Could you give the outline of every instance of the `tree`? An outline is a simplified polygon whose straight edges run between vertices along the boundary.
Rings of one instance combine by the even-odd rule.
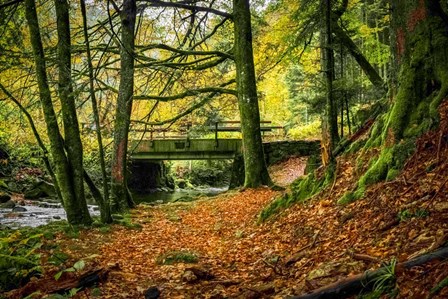
[[[54,110],[50,89],[47,76],[45,56],[41,38],[39,24],[34,0],[25,0],[26,14],[35,63],[36,73],[41,103],[47,128],[47,132],[50,142],[50,149],[55,169],[55,173],[61,196],[61,200],[66,211],[69,224],[90,224],[91,220],[84,195],[82,156],[82,147],[79,137],[79,132],[71,82],[71,70],[70,35],[68,13],[68,3],[64,1],[55,1],[56,8],[58,33],[58,56],[57,60],[59,68],[59,95],[61,102],[66,140],[64,141],[60,133],[56,114]]]
[[[112,161],[111,182],[111,207],[113,211],[124,211],[135,206],[127,186],[127,157],[128,137],[133,98],[134,94],[134,48],[135,38],[134,40],[136,16],[137,9],[135,0],[124,0],[122,9],[119,13],[121,18],[121,46],[120,55],[121,59],[120,68],[120,80],[116,110],[115,116],[114,137],[114,148]]]
[[[337,113],[336,101],[334,99],[333,82],[335,74],[334,73],[334,68],[335,64],[334,59],[331,24],[331,0],[321,0],[320,4],[322,13],[321,38],[320,36],[321,44],[322,58],[321,63],[323,72],[325,77],[326,95],[326,105],[325,114],[326,116],[323,122],[324,123],[323,127],[325,132],[323,132],[323,141],[328,144],[328,148],[324,148],[331,163],[333,159],[332,153],[336,146],[339,140],[338,130]],[[324,161],[325,164],[328,161]]]
[[[241,122],[243,150],[245,173],[245,187],[257,187],[261,185],[271,185],[272,183],[268,173],[264,156],[260,128],[260,120],[253,55],[251,21],[249,0],[233,0],[234,33],[235,39],[234,51],[235,55],[236,74],[238,98],[238,102]]]
[[[392,102],[389,111],[378,119],[367,142],[366,147],[377,146],[381,147],[380,155],[364,175],[360,178],[357,190],[353,193],[346,194],[340,201],[344,202],[359,198],[362,194],[366,186],[384,180],[391,180],[398,174],[406,159],[414,151],[416,138],[436,125],[439,119],[438,110],[440,103],[448,98],[448,59],[446,54],[448,46],[448,24],[447,5],[441,1],[409,0],[393,0],[392,5],[392,25],[394,62],[396,77],[392,80],[390,94]]]

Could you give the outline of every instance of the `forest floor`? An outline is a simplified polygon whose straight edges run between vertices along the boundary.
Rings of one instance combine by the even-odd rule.
[[[132,221],[140,226],[134,229],[116,225],[108,230],[100,228],[81,231],[77,239],[61,236],[54,241],[70,258],[67,268],[80,259],[86,259],[85,271],[97,267],[111,268],[108,277],[95,289],[88,289],[77,294],[78,298],[143,298],[148,287],[155,286],[161,293],[161,298],[283,298],[288,295],[299,295],[349,276],[377,268],[394,259],[401,262],[445,244],[448,238],[448,134],[446,120],[440,131],[427,133],[418,140],[416,153],[408,160],[403,171],[395,180],[372,185],[361,200],[345,206],[339,206],[336,202],[347,190],[351,190],[361,174],[366,171],[369,160],[379,154],[375,150],[339,157],[337,165],[337,178],[331,186],[305,203],[295,205],[265,223],[258,223],[258,215],[265,206],[282,193],[265,188],[233,191],[215,197],[188,203],[178,203],[154,206],[140,205],[132,213]],[[397,298],[428,298],[431,289],[448,276],[447,261],[437,261],[401,272],[392,287],[398,292]],[[280,184],[287,185],[303,168],[303,160],[295,158],[271,169],[273,178]],[[51,277],[61,269],[50,265],[44,269],[47,277]],[[444,287],[434,298],[448,298],[448,288]],[[207,274],[198,278],[190,272],[199,270]],[[198,259],[193,265],[175,260],[192,260]],[[44,259],[55,252],[43,252]],[[65,272],[60,280],[74,274]],[[46,286],[39,284],[40,289],[44,290]],[[84,258],[96,254],[93,259]],[[173,260],[171,265],[163,264]]]

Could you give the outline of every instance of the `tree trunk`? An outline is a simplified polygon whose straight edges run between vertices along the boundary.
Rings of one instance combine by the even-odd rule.
[[[235,58],[238,100],[240,114],[242,134],[243,151],[245,170],[245,187],[257,187],[261,185],[273,185],[269,176],[264,156],[260,128],[260,118],[255,75],[252,44],[251,20],[249,4],[249,0],[233,0],[235,48]]]
[[[99,194],[94,184],[89,185],[92,194],[96,193],[97,200],[100,207],[101,219],[103,223],[111,223],[112,221],[110,210],[108,182],[105,160],[102,138],[100,121],[97,101],[94,86],[94,74],[88,34],[87,24],[86,7],[84,0],[80,0],[80,2],[83,20],[83,30],[85,41],[87,58],[89,73],[89,88],[93,114],[95,123],[100,163],[103,182],[103,195]]]
[[[59,130],[56,114],[53,107],[50,89],[48,83],[45,58],[34,0],[25,0],[26,17],[30,33],[30,39],[32,46],[35,63],[37,82],[38,82],[39,94],[46,125],[48,137],[50,142],[50,149],[55,169],[55,175],[60,191],[63,205],[66,210],[69,223],[74,224],[85,224],[90,222],[89,214],[85,215],[84,212],[87,208],[80,207],[76,200],[72,180],[72,170],[65,154],[64,146],[64,142]]]
[[[441,1],[419,0],[394,0],[392,4],[392,28],[393,33],[395,65],[399,69],[397,73],[396,84],[391,91],[393,98],[392,106],[388,114],[383,117],[385,121],[382,130],[376,130],[377,136],[370,136],[371,140],[379,139],[382,144],[382,150],[378,159],[360,180],[360,186],[371,184],[385,179],[389,179],[400,170],[404,160],[403,155],[409,151],[408,147],[415,148],[414,139],[438,124],[438,108],[440,103],[448,98],[448,20],[446,4],[442,8]]]
[[[399,68],[397,92],[392,110],[390,114],[388,126],[391,130],[393,139],[398,142],[402,137],[416,135],[429,128],[431,119],[437,118],[437,109],[442,100],[447,97],[448,87],[448,16],[441,6],[442,1],[418,0],[395,0],[393,5],[392,20],[392,27],[395,37],[395,56],[396,64]],[[416,124],[417,130],[412,129]]]
[[[322,62],[322,68],[324,73],[326,84],[326,120],[327,126],[322,126],[327,128],[328,132],[329,149],[328,150],[330,163],[333,159],[332,153],[336,146],[339,140],[338,130],[337,115],[338,112],[334,98],[333,88],[334,72],[334,57],[331,26],[331,0],[321,0],[322,20],[323,20],[321,28],[321,40]]]
[[[83,174],[83,150],[80,135],[72,84],[71,71],[71,43],[69,13],[69,5],[67,0],[54,0],[57,20],[57,28],[58,40],[57,51],[58,55],[57,59],[59,75],[58,84],[59,97],[61,101],[63,124],[64,124],[65,144],[68,165],[70,173],[70,179],[73,194],[68,199],[65,207],[68,218],[77,219],[76,223],[88,224],[92,222],[89,214],[85,197]]]
[[[114,148],[112,161],[111,180],[111,210],[117,212],[124,211],[135,206],[127,186],[127,155],[128,137],[133,96],[134,82],[134,35],[136,16],[136,0],[124,0],[123,7],[120,13],[121,21],[121,49],[120,53],[121,61],[119,90],[117,102],[115,123],[114,130]]]

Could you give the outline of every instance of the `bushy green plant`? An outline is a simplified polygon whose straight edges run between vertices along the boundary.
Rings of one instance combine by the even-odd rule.
[[[292,128],[288,131],[288,137],[295,140],[312,139],[317,139],[321,138],[321,123],[319,119],[317,119],[312,122],[306,125],[298,126],[296,126]]]
[[[192,252],[181,250],[183,251],[170,251],[165,253],[161,255],[156,258],[156,263],[160,265],[171,265],[177,263],[197,263],[199,259],[197,254]]]
[[[6,291],[15,288],[28,279],[32,275],[41,271],[39,264],[40,256],[37,251],[42,247],[44,237],[42,233],[35,233],[34,231],[20,230],[15,231],[7,230],[2,230],[0,233],[0,291]]]

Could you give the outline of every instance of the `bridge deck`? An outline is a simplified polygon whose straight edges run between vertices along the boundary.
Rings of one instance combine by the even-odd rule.
[[[235,154],[241,152],[241,139],[163,139],[159,140],[154,140],[131,141],[131,160],[190,160],[213,159],[231,159],[235,157]]]

